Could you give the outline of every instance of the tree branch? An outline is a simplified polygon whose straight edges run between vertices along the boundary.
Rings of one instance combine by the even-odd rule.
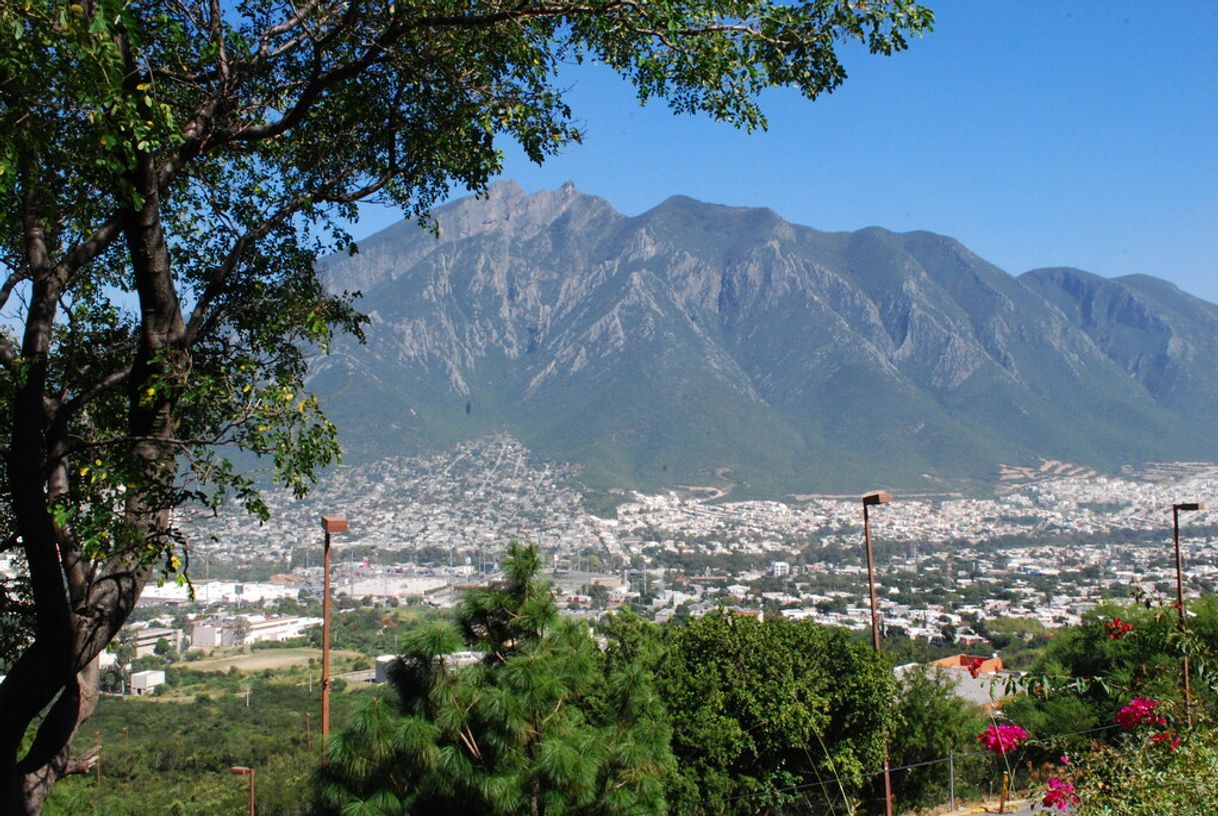
[[[64,403],[60,409],[62,413],[68,416],[72,416],[90,402],[109,390],[124,383],[128,378],[131,372],[132,368],[128,366],[120,370],[113,372],[91,387]]]
[[[69,759],[62,773],[63,776],[92,773],[96,766],[100,758],[101,746],[97,745],[89,749],[83,754],[77,757],[73,757]]]
[[[318,0],[309,0],[289,18],[283,22],[265,29],[259,38],[259,47],[253,56],[257,59],[271,54],[268,50],[270,42],[274,38],[287,33],[302,25],[307,17],[319,6]]]
[[[21,281],[28,280],[28,276],[18,272],[14,272],[8,276],[0,290],[0,310],[6,305],[13,291]]]
[[[69,274],[74,272],[93,260],[106,249],[121,232],[122,220],[121,214],[116,212],[100,227],[74,248],[57,264],[64,272]]]
[[[283,205],[257,226],[249,230],[237,240],[221,262],[208,276],[206,284],[193,309],[186,328],[185,343],[189,346],[197,340],[208,320],[211,306],[237,268],[244,254],[250,247],[307,205],[321,203],[342,204],[360,200],[381,190],[398,174],[397,168],[390,167],[375,179],[361,187],[340,193],[331,192],[343,179],[333,179],[322,183],[318,188]]]

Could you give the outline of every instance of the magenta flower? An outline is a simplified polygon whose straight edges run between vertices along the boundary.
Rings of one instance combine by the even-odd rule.
[[[1162,715],[1157,715],[1153,712],[1160,705],[1159,701],[1142,697],[1136,697],[1128,705],[1119,710],[1115,716],[1116,723],[1126,730],[1132,730],[1141,724],[1151,724],[1161,726],[1166,725],[1167,721]]]
[[[1003,755],[1014,749],[1023,741],[1029,737],[1028,733],[1020,726],[1013,724],[1003,724],[1001,725],[992,725],[977,735],[978,740],[990,751],[999,755]]]
[[[1073,805],[1077,805],[1080,800],[1072,784],[1057,778],[1051,778],[1048,783],[1048,789],[1042,800],[1042,806],[1046,808],[1054,807],[1062,811]]]

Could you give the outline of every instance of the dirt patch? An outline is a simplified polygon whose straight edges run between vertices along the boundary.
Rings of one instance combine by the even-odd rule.
[[[264,650],[251,653],[210,658],[179,664],[184,667],[206,672],[212,671],[219,672],[227,671],[234,666],[241,672],[282,669],[304,665],[312,658],[320,662],[322,650],[310,648]],[[362,656],[357,652],[341,650],[331,650],[331,661],[346,658],[356,658]]]

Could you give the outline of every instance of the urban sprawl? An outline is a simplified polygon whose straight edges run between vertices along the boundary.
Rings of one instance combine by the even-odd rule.
[[[574,467],[538,461],[519,442],[502,435],[470,443],[440,456],[390,460],[338,470],[306,502],[268,494],[273,519],[264,525],[239,513],[183,516],[191,584],[166,580],[146,589],[141,603],[193,608],[190,636],[194,647],[297,637],[317,620],[277,618],[261,609],[281,599],[319,596],[322,585],[322,513],[345,516],[351,529],[333,538],[331,578],[336,596],[382,603],[451,607],[465,588],[497,580],[505,545],[512,540],[536,544],[559,601],[570,614],[595,617],[626,603],[659,621],[725,607],[749,614],[785,616],[856,629],[871,625],[859,496],[793,496],[787,501],[734,501],[720,489],[689,487],[654,495],[623,493],[615,507],[596,514],[586,509]],[[983,642],[972,628],[979,621],[1001,617],[1034,619],[1049,628],[1078,622],[1084,612],[1106,598],[1171,598],[1176,587],[1171,504],[1203,500],[1218,490],[1218,466],[1199,463],[1159,464],[1108,476],[1049,461],[1036,468],[1006,469],[999,486],[988,499],[951,494],[895,495],[891,502],[870,509],[879,603],[885,633],[970,648]],[[1206,509],[1181,516],[1188,594],[1218,592],[1218,517]],[[166,634],[153,630],[138,638],[147,647]]]

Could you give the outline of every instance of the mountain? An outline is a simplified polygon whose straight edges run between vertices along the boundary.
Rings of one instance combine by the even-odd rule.
[[[489,432],[508,431],[542,455],[581,464],[592,485],[647,487],[728,482],[750,496],[879,486],[929,487],[944,479],[992,479],[999,464],[1031,464],[1040,458],[1060,459],[1108,470],[1130,462],[1218,458],[1218,441],[1194,430],[1218,417],[1218,308],[1149,276],[1107,279],[1072,269],[1033,270],[1015,279],[950,238],[927,232],[894,233],[878,228],[832,234],[788,223],[770,210],[719,206],[677,196],[636,217],[625,217],[602,199],[581,193],[572,184],[528,196],[513,182],[501,182],[483,197],[454,201],[433,213],[439,236],[404,221],[360,243],[358,254],[322,261],[328,286],[363,292],[362,306],[373,317],[366,348],[344,343],[313,367],[310,384],[339,424],[349,456],[360,459],[441,447]]]

